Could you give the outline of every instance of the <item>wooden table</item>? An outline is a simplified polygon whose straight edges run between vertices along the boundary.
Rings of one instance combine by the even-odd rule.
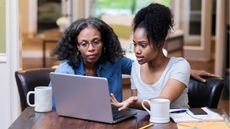
[[[40,113],[38,113],[34,112],[34,108],[28,107],[22,113],[14,122],[9,128],[10,129],[137,129],[145,125],[149,124],[149,116],[147,112],[141,110],[137,110],[137,115],[134,117],[128,119],[116,124],[109,124],[103,123],[84,120],[59,116],[58,116],[56,112]],[[162,124],[156,124],[155,125],[147,129],[177,129],[177,125],[173,122],[168,122],[170,123]]]

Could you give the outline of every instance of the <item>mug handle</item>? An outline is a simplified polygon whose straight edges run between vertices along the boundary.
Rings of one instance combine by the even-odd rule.
[[[35,94],[35,91],[29,91],[27,94],[27,95],[26,99],[27,97],[26,101],[27,99],[27,104],[32,107],[35,107],[35,104],[31,104],[29,101],[29,98],[30,94]]]
[[[145,107],[144,102],[147,102],[150,106],[150,101],[148,100],[143,100],[141,104],[144,109],[150,114],[151,114],[151,113],[149,109]]]

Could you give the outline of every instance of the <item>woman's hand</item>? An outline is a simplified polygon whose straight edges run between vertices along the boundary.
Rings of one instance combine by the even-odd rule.
[[[215,76],[215,75],[207,72],[203,70],[191,70],[191,75],[193,78],[202,82],[206,82],[207,81],[203,78],[201,77],[208,76]]]
[[[132,96],[127,99],[126,100],[122,102],[118,102],[114,96],[115,95],[111,94],[111,104],[118,108],[119,111],[123,110],[129,107],[129,105],[133,103],[138,101],[138,97],[136,96]]]

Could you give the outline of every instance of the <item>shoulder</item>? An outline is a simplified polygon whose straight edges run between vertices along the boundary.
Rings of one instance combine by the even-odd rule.
[[[140,67],[140,64],[136,61],[134,61],[132,66],[133,68],[138,67]]]
[[[132,65],[132,72],[133,74],[137,72],[139,72],[140,68],[140,64],[136,61],[134,61]]]
[[[178,68],[182,69],[182,68],[186,69],[190,69],[190,65],[188,61],[185,59],[181,57],[171,57],[170,59],[170,63],[171,67]]]
[[[68,61],[64,60],[66,61],[62,61],[59,65],[57,69],[54,71],[60,73],[65,73],[74,74],[74,72],[73,68],[69,65]]]
[[[172,66],[169,66],[170,72],[171,70],[170,78],[176,79],[177,80],[183,83],[187,86],[189,81],[191,68],[190,67],[189,63],[183,58],[179,57],[180,58],[176,57],[171,57],[170,60],[170,65]]]

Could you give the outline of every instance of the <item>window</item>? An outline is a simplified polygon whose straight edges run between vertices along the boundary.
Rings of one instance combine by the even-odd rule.
[[[103,14],[110,15],[131,15],[135,14],[138,10],[146,6],[152,2],[155,2],[163,4],[169,7],[171,6],[171,0],[118,0],[114,1],[108,0],[93,0],[92,6],[93,4],[93,10],[92,8],[91,14],[92,16],[100,18]]]

